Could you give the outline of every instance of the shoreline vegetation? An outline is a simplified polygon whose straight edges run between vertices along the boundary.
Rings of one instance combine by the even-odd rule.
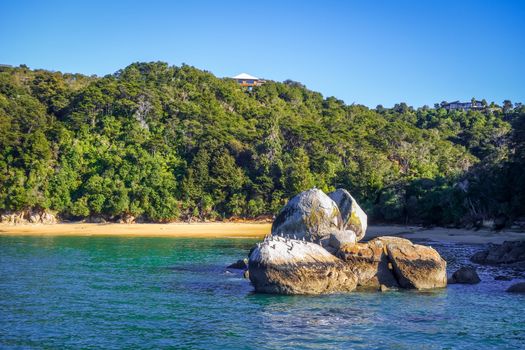
[[[0,67],[0,221],[21,221],[40,222],[84,220],[135,222],[219,221],[234,217],[249,218],[275,215],[288,199],[306,189],[315,187],[327,193],[343,187],[348,190],[373,222],[431,226],[481,228],[489,221],[496,230],[525,227],[525,105],[506,100],[500,105],[483,99],[476,110],[451,109],[446,100],[431,106],[414,107],[401,102],[388,109],[380,105],[373,108],[325,96],[291,80],[281,82],[269,81],[248,91],[236,82],[187,65],[171,66],[162,62],[135,63],[103,78],[20,67]]]
[[[0,223],[0,236],[118,236],[141,237],[171,237],[194,238],[262,238],[271,232],[271,223],[264,221],[226,222],[218,222],[170,223],[166,224],[154,223],[137,223],[133,224],[113,223],[89,223],[79,222],[61,223],[48,225],[42,224],[22,224],[16,225]],[[415,240],[434,241],[445,243],[453,243],[484,244],[490,243],[499,244],[505,241],[524,240],[525,232],[512,230],[495,231],[487,229],[474,230],[439,227],[428,228],[417,226],[393,225],[370,225],[367,231],[367,240],[381,236],[396,236]]]

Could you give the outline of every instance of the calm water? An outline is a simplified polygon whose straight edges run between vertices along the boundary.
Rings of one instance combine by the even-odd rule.
[[[243,256],[255,240],[151,238],[78,237],[0,237],[0,348],[146,348],[210,348],[215,349],[248,348],[333,348],[442,349],[525,348],[525,296],[513,295],[503,292],[510,282],[493,280],[494,271],[487,269],[481,271],[482,284],[474,286],[454,285],[443,291],[427,292],[352,293],[347,295],[313,296],[288,296],[254,295],[250,284],[237,272],[226,272],[225,266]],[[449,262],[452,268],[466,261],[466,257],[480,247],[466,246],[436,246]]]

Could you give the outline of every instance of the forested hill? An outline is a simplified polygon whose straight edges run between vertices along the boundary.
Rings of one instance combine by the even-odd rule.
[[[104,217],[110,221],[129,216],[157,222],[194,219],[217,219],[235,217],[254,217],[273,214],[294,194],[314,186],[329,192],[339,186],[348,189],[375,221],[468,225],[492,218],[507,224],[525,215],[524,107],[514,106],[507,100],[501,108],[494,104],[482,111],[448,112],[442,108],[413,108],[401,103],[390,109],[379,106],[374,110],[360,105],[348,105],[333,97],[326,98],[296,82],[269,82],[248,92],[229,79],[220,79],[209,73],[189,66],[173,67],[163,63],[137,63],[102,78],[29,69],[0,67],[0,212],[15,212],[33,208],[53,211],[64,219]]]

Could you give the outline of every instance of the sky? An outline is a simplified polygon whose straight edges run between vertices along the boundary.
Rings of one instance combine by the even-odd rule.
[[[405,0],[377,1],[284,1],[198,1],[132,1],[91,0],[87,1],[44,1],[0,0],[0,63],[14,65],[25,64],[31,67],[65,72],[102,75],[110,74],[136,61],[164,61],[177,66],[184,63],[210,71],[218,77],[230,77],[243,72],[259,77],[279,81],[290,79],[304,83],[309,89],[344,100],[347,104],[358,103],[373,107],[379,104],[388,107],[402,101],[417,107],[443,101],[469,100],[473,97],[499,103],[506,99],[516,102],[525,102],[525,1],[515,0],[479,1],[409,1]]]

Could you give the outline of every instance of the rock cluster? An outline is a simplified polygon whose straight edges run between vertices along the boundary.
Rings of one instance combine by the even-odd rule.
[[[278,215],[272,226],[272,234],[251,251],[248,264],[249,277],[257,292],[285,294],[315,294],[353,291],[357,288],[379,290],[383,291],[393,288],[424,289],[445,287],[447,282],[446,275],[446,263],[433,248],[415,244],[405,239],[394,237],[379,237],[366,243],[358,242],[365,236],[367,225],[367,216],[347,190],[339,189],[327,195],[319,189],[312,189],[301,193],[291,199]]]
[[[56,217],[51,213],[47,211],[43,210],[31,209],[33,210],[28,210],[16,212],[7,212],[0,215],[0,222],[10,224],[23,224],[27,223],[40,224],[53,224],[57,223]]]
[[[508,264],[525,269],[525,241],[506,241],[502,244],[492,244],[485,250],[475,253],[471,258],[472,262],[480,264],[493,265]]]

